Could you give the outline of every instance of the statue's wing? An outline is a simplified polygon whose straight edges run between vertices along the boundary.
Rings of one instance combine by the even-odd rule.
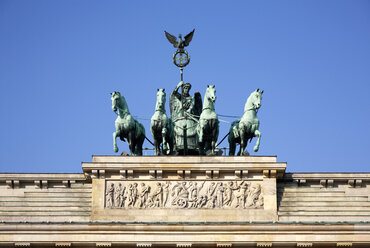
[[[197,115],[199,119],[200,114],[201,116],[202,110],[202,98],[200,93],[199,92],[195,92],[194,95],[194,115]]]
[[[185,41],[184,39],[184,46],[188,46],[190,43],[193,37],[193,36],[195,29],[192,30],[194,31],[192,31],[184,37]]]
[[[165,31],[164,30],[166,37],[170,43],[174,45],[175,48],[177,48],[177,38],[174,36]]]

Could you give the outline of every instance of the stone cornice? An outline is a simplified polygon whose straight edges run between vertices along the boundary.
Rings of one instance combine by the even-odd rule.
[[[351,172],[347,173],[339,172],[334,172],[332,173],[285,173],[281,180],[284,181],[291,181],[295,182],[299,184],[318,182],[324,187],[333,187],[335,183],[345,183],[352,187],[361,188],[364,183],[370,182],[370,173],[355,173]]]
[[[96,178],[105,178],[107,174],[114,175],[119,175],[123,178],[130,178],[136,173],[146,173],[150,175],[152,179],[161,178],[166,172],[175,173],[181,178],[190,178],[191,173],[201,173],[202,179],[221,178],[223,173],[232,173],[235,178],[247,178],[250,173],[259,173],[265,177],[281,177],[285,174],[286,163],[282,163],[276,162],[276,156],[250,156],[240,157],[216,156],[212,157],[190,156],[186,156],[139,157],[117,156],[93,156],[93,162],[85,162],[81,164],[84,172],[87,177]]]

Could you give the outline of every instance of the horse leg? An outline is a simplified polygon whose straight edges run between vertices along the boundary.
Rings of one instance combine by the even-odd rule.
[[[160,137],[158,138],[157,136],[156,140],[156,144],[155,142],[156,146],[156,155],[159,156],[161,155],[161,148],[160,150],[161,142],[161,138]]]
[[[145,134],[143,134],[139,141],[138,141],[136,145],[137,147],[137,154],[138,156],[142,156],[143,154],[142,149],[143,151],[142,147],[145,139]]]
[[[205,151],[205,142],[198,142],[199,146],[199,155],[205,155],[206,154]]]
[[[116,141],[117,136],[121,135],[120,134],[120,131],[118,130],[115,132],[113,132],[113,144],[114,152],[118,152],[118,150],[119,150],[117,146]]]
[[[245,141],[244,138],[245,134],[244,127],[245,126],[239,125],[240,137],[240,150],[238,154],[239,156],[243,156],[243,153],[245,148],[247,144],[246,144],[248,140]]]
[[[131,130],[129,133],[128,131],[128,135],[127,139],[129,147],[130,153],[130,155],[136,155],[135,152],[134,136],[135,136]]]
[[[216,142],[213,138],[212,140],[211,143],[211,151],[212,155],[215,155],[216,153],[215,149],[216,151]]]
[[[203,135],[204,137],[204,129],[206,125],[206,124],[205,120],[202,120],[202,118],[199,122],[199,143],[202,143],[204,138]]]
[[[229,156],[233,156],[235,155],[236,143],[235,141],[229,141]]]
[[[138,140],[136,138],[135,134],[133,135],[134,137],[132,141],[132,143],[134,154],[134,156],[138,156],[139,152]]]
[[[236,141],[233,133],[231,127],[230,129],[228,138],[229,148],[229,156],[233,156],[235,155],[236,145]]]
[[[256,144],[254,148],[254,152],[257,152],[259,149],[261,134],[259,131],[260,130],[255,130],[254,135],[255,136],[259,137],[258,138]]]
[[[169,155],[171,155],[173,152],[174,144],[171,132],[168,132],[166,136],[166,140],[168,144],[169,148],[169,152],[166,153]]]
[[[158,142],[156,137],[154,135],[153,138],[154,136],[153,144],[154,142],[155,151],[155,155],[158,156],[159,155],[158,146],[159,148],[158,143],[160,142]]]
[[[164,127],[162,130],[162,144],[163,154],[167,154],[166,153],[168,149],[168,145],[166,141],[167,131],[166,127],[165,129]]]
[[[153,139],[153,140],[155,151],[155,155],[159,155],[159,152],[157,146],[158,141],[157,143],[157,141],[156,128],[157,130],[156,123],[155,121],[151,121],[151,131],[150,129]]]
[[[247,141],[246,139],[243,145],[243,146],[240,147],[240,156],[244,156],[243,155],[246,149],[248,141],[248,138]]]
[[[216,143],[218,138],[219,130],[218,122],[215,123],[215,119],[214,121],[214,125],[212,127],[212,131],[213,129],[212,133],[211,146],[212,154],[215,155],[216,155]]]
[[[239,148],[239,152],[238,150],[237,156],[242,156],[239,154],[242,154],[242,146],[240,144]]]

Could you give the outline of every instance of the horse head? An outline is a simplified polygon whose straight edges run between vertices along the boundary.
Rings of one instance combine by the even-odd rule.
[[[256,90],[250,95],[251,103],[254,109],[258,110],[261,106],[261,102],[262,98],[263,90],[261,91],[258,89]]]
[[[112,109],[115,112],[117,112],[117,107],[120,107],[118,106],[119,104],[119,100],[121,96],[120,92],[116,91],[115,90],[112,94],[111,92]]]
[[[156,110],[159,109],[164,109],[166,100],[166,96],[165,89],[157,89],[157,99]]]
[[[209,101],[214,102],[216,101],[216,92],[215,85],[207,85],[207,88],[205,98],[207,98]]]

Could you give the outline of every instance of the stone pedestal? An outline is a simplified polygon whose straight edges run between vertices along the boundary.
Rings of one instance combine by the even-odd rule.
[[[0,247],[81,247],[85,248],[102,247],[192,247],[197,248],[240,247],[273,247],[277,248],[296,247],[370,247],[370,173],[285,173],[286,163],[276,163],[276,157],[261,156],[231,157],[141,157],[115,156],[94,156],[92,162],[82,164],[84,174],[26,174],[0,173]]]
[[[86,176],[92,180],[92,203],[91,220],[98,221],[163,222],[176,222],[180,223],[195,222],[277,221],[277,206],[276,179],[283,176],[286,168],[286,163],[276,163],[276,157],[187,157],[131,157],[109,156],[94,156],[92,163],[83,163],[82,167]]]

